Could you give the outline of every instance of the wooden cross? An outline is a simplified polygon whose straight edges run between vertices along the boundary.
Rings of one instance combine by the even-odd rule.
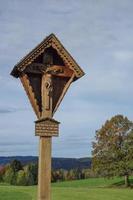
[[[63,66],[53,65],[52,61],[49,57],[44,54],[43,59],[43,64],[37,63],[32,64],[27,68],[26,72],[29,73],[36,73],[36,67],[38,73],[42,74],[42,88],[41,86],[42,94],[42,113],[41,118],[48,118],[46,117],[52,118],[53,113],[52,113],[53,87],[52,78],[53,76],[66,77],[70,77],[72,74],[71,70],[61,67]],[[38,200],[50,200],[50,196],[51,192],[50,193],[51,186],[50,188],[51,178],[51,149],[52,137],[44,136],[40,136],[39,153],[39,166],[38,185]],[[73,76],[72,76],[71,81],[75,77]],[[69,86],[71,82],[69,81]],[[44,59],[47,58],[46,60]]]
[[[35,135],[39,136],[39,159],[38,182],[38,200],[50,200],[51,198],[50,183],[51,185],[51,146],[52,136],[58,136],[59,122],[58,122],[52,118],[59,106],[71,83],[84,75],[84,72],[72,57],[67,51],[58,39],[53,33],[48,36],[42,42],[27,55],[17,63],[10,74],[17,78],[19,77],[21,81],[29,99],[31,104],[38,119],[35,123],[35,127],[36,131]]]

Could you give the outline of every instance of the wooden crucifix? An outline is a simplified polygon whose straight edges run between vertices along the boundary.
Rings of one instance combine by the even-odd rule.
[[[50,185],[51,181],[51,142],[52,136],[58,136],[59,132],[59,122],[53,119],[53,116],[56,111],[57,110],[71,83],[84,75],[84,73],[76,62],[53,33],[47,37],[34,49],[19,62],[13,69],[11,73],[14,77],[18,78],[19,77],[21,81],[29,99],[32,106],[38,119],[35,123],[35,135],[39,137],[39,159],[38,182],[38,200],[51,200],[51,189]]]

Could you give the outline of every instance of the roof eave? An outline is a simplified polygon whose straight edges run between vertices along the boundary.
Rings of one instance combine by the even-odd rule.
[[[53,33],[48,36],[39,44],[31,51],[16,64],[13,69],[11,73],[11,75],[15,77],[16,78],[17,78],[21,75],[22,71],[20,70],[19,69],[22,64],[24,64],[25,60],[29,59],[29,58],[33,53],[34,55],[34,52],[38,50],[40,47],[41,46],[45,43],[50,39],[54,38],[62,47],[64,50],[68,55],[75,65],[76,67],[79,71],[80,72],[79,75],[78,75],[75,70],[75,79],[73,80],[76,80],[80,78],[86,74],[83,71],[72,56],[71,55],[66,49],[56,36]]]

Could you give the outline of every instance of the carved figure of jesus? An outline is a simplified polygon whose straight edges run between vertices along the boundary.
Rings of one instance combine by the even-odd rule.
[[[49,73],[43,75],[43,77],[44,80],[42,82],[44,88],[43,92],[44,100],[44,109],[47,110],[51,110],[52,112],[52,88],[53,90],[52,83],[52,78],[51,74],[47,74]]]

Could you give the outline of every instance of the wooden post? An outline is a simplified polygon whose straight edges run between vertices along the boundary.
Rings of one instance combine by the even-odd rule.
[[[51,199],[50,195],[51,193],[50,189],[51,191],[51,149],[52,137],[40,137],[39,146],[39,162],[38,181],[38,200],[49,200]],[[42,118],[49,117],[51,118],[52,116],[52,79],[50,74],[44,74],[42,78]]]
[[[38,181],[38,200],[50,200],[51,188],[51,144],[52,138],[50,137],[40,137],[39,150],[39,164]]]

